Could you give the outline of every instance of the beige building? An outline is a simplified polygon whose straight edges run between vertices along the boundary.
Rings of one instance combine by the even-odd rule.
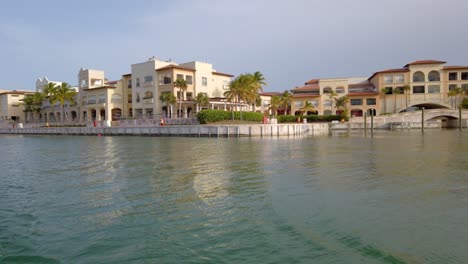
[[[138,118],[189,117],[195,117],[198,108],[195,99],[199,93],[205,93],[210,99],[210,109],[227,109],[227,102],[222,100],[224,92],[228,89],[228,85],[233,75],[218,72],[214,70],[211,64],[197,61],[179,64],[172,61],[162,61],[151,57],[148,61],[131,65],[131,74],[122,75],[123,87],[128,90],[124,93],[127,97],[127,102],[131,102],[131,106],[127,107],[125,112],[128,117]],[[177,99],[176,105],[168,105],[159,99],[163,93],[172,93]],[[184,79],[187,84],[187,89],[181,92],[174,86],[174,82],[179,78]],[[179,110],[179,102],[182,106]]]
[[[457,107],[454,102],[456,98],[448,96],[450,91],[459,86],[468,95],[468,66],[445,66],[445,61],[429,60],[419,60],[407,64],[401,68],[383,70],[376,72],[368,78],[342,78],[314,79],[306,82],[304,86],[293,89],[293,95],[292,112],[298,114],[300,109],[307,101],[311,102],[320,115],[339,114],[330,95],[335,92],[337,98],[346,95],[349,100],[348,107],[351,116],[361,116],[365,113],[373,113],[377,115],[406,111],[411,111],[423,107],[427,109],[436,108],[452,108]]]
[[[10,91],[4,90],[0,90],[0,120],[9,120],[17,122],[22,122],[26,121],[24,109],[22,102],[23,99],[26,94],[32,94],[32,91],[20,91],[14,90]]]

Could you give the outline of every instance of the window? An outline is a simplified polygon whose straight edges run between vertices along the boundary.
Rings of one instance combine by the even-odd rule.
[[[132,79],[129,79],[128,82],[127,86],[128,88],[132,88]]]
[[[319,102],[317,101],[319,100],[311,100],[313,101],[308,101],[313,105],[311,106],[318,107]]]
[[[431,71],[428,76],[429,81],[432,82],[436,81],[440,81],[440,76],[439,72],[435,71]]]
[[[425,78],[424,73],[423,73],[419,71],[413,74],[413,82],[424,82]]]
[[[384,83],[392,83],[393,81],[393,75],[385,75],[384,78]]]
[[[420,93],[425,93],[425,86],[413,86],[413,94]]]
[[[468,72],[462,72],[461,75],[461,80],[468,80]]]
[[[140,87],[140,79],[138,78],[136,78],[136,87]]]
[[[350,101],[351,105],[362,105],[362,99],[351,99]]]
[[[374,98],[367,98],[366,100],[366,104],[369,105],[376,105],[376,99]]]
[[[266,107],[270,106],[270,100],[264,100],[263,102],[263,106]]]
[[[299,108],[303,106],[303,101],[294,101],[294,106],[297,108]]]
[[[395,75],[395,81],[393,82],[398,83],[403,83],[404,81],[404,75]]]
[[[171,77],[168,76],[164,76],[163,79],[163,83],[166,84],[171,84],[172,82],[172,81]]]
[[[103,85],[103,81],[100,79],[91,79],[91,86],[101,86]]]
[[[191,92],[186,92],[186,100],[193,100],[193,93]]]
[[[458,85],[452,84],[450,85],[449,86],[449,91],[450,91],[454,90],[457,86]]]
[[[323,102],[323,106],[332,106],[332,101],[330,100],[326,100]]]
[[[187,85],[192,85],[193,83],[193,77],[191,75],[187,75],[185,76]]]
[[[207,77],[202,77],[202,86],[207,86]]]
[[[145,91],[143,99],[149,99],[153,98],[153,93],[150,91]]]
[[[450,72],[449,75],[449,81],[457,80],[458,75],[457,72]]]
[[[177,74],[176,76],[176,80],[180,79],[184,80],[184,75],[182,74]]]
[[[139,103],[140,101],[140,96],[138,92],[136,95],[136,102]]]
[[[145,76],[144,78],[144,82],[147,83],[154,81],[153,80],[153,76]]]
[[[404,92],[404,90],[402,86],[397,86],[399,87],[395,87],[394,92],[395,93],[399,94],[403,94]]]
[[[20,96],[16,94],[12,94],[11,97],[18,97]]]
[[[385,94],[393,94],[393,88],[391,87],[385,87],[385,91],[386,89]]]
[[[323,89],[323,93],[331,93],[332,92],[332,88],[330,87],[326,87]]]
[[[342,87],[338,87],[334,90],[336,90],[336,93],[341,94],[345,93],[345,89]]]
[[[440,86],[438,85],[429,85],[428,88],[428,93],[440,93]]]

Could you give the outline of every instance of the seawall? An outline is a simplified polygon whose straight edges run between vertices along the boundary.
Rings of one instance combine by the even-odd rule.
[[[244,125],[182,125],[178,126],[174,125],[168,126],[146,127],[52,127],[28,128],[0,128],[0,134],[21,135],[93,135],[114,136],[185,136],[208,137],[262,137],[295,136],[329,134],[329,123],[312,123],[302,124],[272,124],[264,125],[260,124]]]

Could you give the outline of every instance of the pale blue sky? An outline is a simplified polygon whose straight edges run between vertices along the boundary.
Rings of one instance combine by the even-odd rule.
[[[141,62],[152,56],[165,60],[170,59],[180,63],[194,60],[207,61],[213,64],[216,70],[236,75],[247,72],[261,71],[267,79],[267,91],[281,91],[301,85],[309,79],[321,77],[367,77],[377,70],[400,67],[409,62],[420,59],[435,59],[448,61],[450,65],[468,65],[468,14],[468,0],[329,0],[325,1],[313,0],[270,1],[266,0],[220,0],[124,1],[120,0],[100,1],[4,0],[0,5],[0,70],[2,74],[0,89],[34,89],[36,79],[46,75],[50,80],[65,81],[75,85],[80,67],[104,70],[108,78],[113,80],[130,71],[130,64]]]

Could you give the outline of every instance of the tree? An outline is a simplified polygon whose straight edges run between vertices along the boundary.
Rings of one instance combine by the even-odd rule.
[[[55,104],[58,101],[62,111],[61,116],[62,122],[66,121],[65,120],[65,102],[69,102],[69,105],[74,105],[74,98],[76,94],[76,91],[68,84],[64,82],[59,86],[57,86],[57,88],[50,96],[50,100],[51,104]]]
[[[263,86],[266,86],[267,84],[264,77],[262,73],[258,71],[256,71],[253,75],[253,81],[257,91],[259,92],[263,92]]]
[[[52,82],[47,83],[49,84],[43,86],[42,92],[44,96],[44,99],[47,99],[52,109],[53,109],[53,104],[52,102],[53,96],[58,88],[57,84]],[[52,112],[54,113],[52,113],[55,119],[55,111]]]
[[[334,99],[339,95],[335,92],[337,91],[331,91],[328,95],[328,96],[331,101],[331,112],[333,116],[333,102],[335,101]]]
[[[271,110],[273,112],[275,117],[277,116],[277,110],[281,107],[282,103],[281,97],[277,96],[272,96],[271,98],[269,110]]]
[[[205,93],[198,93],[196,98],[197,106],[197,112],[201,111],[200,110],[200,106],[207,106],[209,103],[209,98],[207,94]]]
[[[398,88],[396,88],[396,90],[395,88],[393,92],[394,94],[394,113],[396,113],[397,109],[396,110],[397,95],[402,93],[402,90]]]
[[[303,114],[310,112],[314,112],[316,111],[314,107],[311,102],[307,101],[306,101],[304,105],[304,106],[299,109],[301,111],[301,115],[305,115]]]
[[[388,87],[385,87],[381,89],[381,93],[383,94],[384,108],[384,113],[388,112],[387,111],[387,108],[386,95],[389,91]]]
[[[448,95],[451,99],[452,108],[455,108],[459,106],[459,102],[458,98],[463,92],[461,88],[459,87],[455,87],[455,88],[449,91]]]
[[[187,84],[185,80],[181,78],[178,78],[174,83],[174,87],[179,88],[179,112],[178,117],[181,118],[182,116],[182,106],[183,92],[181,91],[185,91],[187,88]]]
[[[165,104],[166,110],[166,117],[172,118],[172,107],[176,102],[176,98],[173,93],[169,92],[162,92],[159,98],[160,102],[161,101]],[[169,111],[168,106],[170,106],[170,110]]]
[[[402,87],[405,95],[406,106],[405,110],[406,109],[407,112],[408,104],[408,99],[409,93],[411,89],[410,85],[406,84]]]
[[[337,109],[342,111],[340,115],[342,119],[348,120],[348,107],[349,99],[346,95],[338,98],[334,98],[335,104],[337,108]]]
[[[232,120],[234,120],[234,108],[232,104],[233,103],[235,103],[236,107],[236,111],[237,109],[238,103],[240,96],[241,93],[240,88],[239,81],[237,78],[230,82],[228,90],[224,92],[224,96],[226,97],[227,101],[231,103]]]
[[[284,113],[286,116],[288,113],[288,109],[292,101],[292,93],[290,91],[286,90],[282,93],[281,98],[281,102],[282,108],[283,108],[285,112]]]
[[[454,89],[455,93],[456,103],[456,107],[460,107],[461,105],[461,98],[464,92],[463,91],[461,87],[457,87]]]

